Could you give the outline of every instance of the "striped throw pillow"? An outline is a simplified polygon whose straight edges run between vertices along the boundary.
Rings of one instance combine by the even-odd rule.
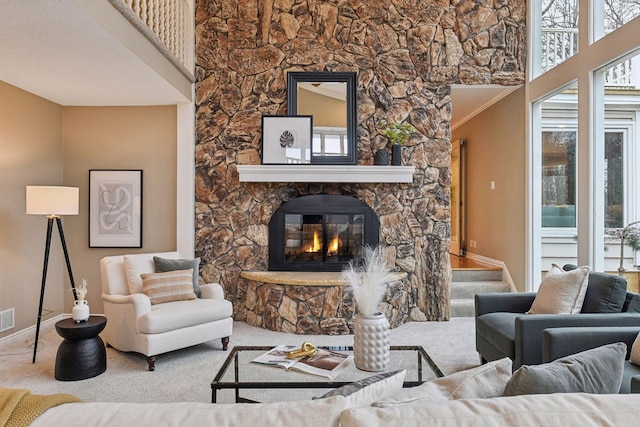
[[[143,286],[143,293],[149,297],[152,304],[157,304],[175,301],[197,299],[193,289],[193,269],[188,270],[178,270],[161,273],[155,273],[141,274]]]

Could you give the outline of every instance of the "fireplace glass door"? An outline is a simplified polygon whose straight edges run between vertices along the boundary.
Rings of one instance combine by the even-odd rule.
[[[294,264],[314,262],[327,263],[343,263],[351,260],[358,261],[362,256],[363,247],[365,243],[364,230],[364,223],[365,219],[363,214],[285,214],[285,262]]]

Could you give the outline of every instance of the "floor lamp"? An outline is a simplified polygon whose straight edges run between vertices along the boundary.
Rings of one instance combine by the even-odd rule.
[[[79,203],[79,188],[75,187],[49,186],[26,186],[26,213],[36,215],[46,215],[48,220],[42,275],[41,288],[32,363],[35,363],[41,320],[51,240],[53,225],[53,221],[56,221],[66,262],[67,269],[74,295],[74,299],[76,299],[75,290],[75,285],[62,226],[61,215],[78,215]]]

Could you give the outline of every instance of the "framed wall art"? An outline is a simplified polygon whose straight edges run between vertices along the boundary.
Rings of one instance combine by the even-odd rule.
[[[89,170],[89,247],[96,248],[115,247],[142,248],[142,170]]]
[[[300,116],[262,116],[262,164],[307,164],[311,163],[311,148],[313,121],[312,115],[304,115]]]

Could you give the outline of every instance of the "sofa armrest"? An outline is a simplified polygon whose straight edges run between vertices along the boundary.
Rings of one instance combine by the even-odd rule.
[[[640,326],[640,313],[607,313],[605,314],[563,314],[559,315],[549,314],[539,314],[520,316],[515,319],[515,351],[514,370],[522,365],[539,364],[543,363],[542,350],[542,338],[544,329],[563,327],[594,327],[617,326]]]
[[[542,346],[543,354],[543,362],[549,362],[573,354],[583,351],[618,342],[624,342],[627,346],[627,359],[629,356],[633,343],[640,332],[640,326],[636,327],[586,327],[552,328],[543,330],[543,342]]]
[[[529,310],[535,298],[536,293],[487,293],[483,294],[477,294],[475,297],[475,316],[477,317],[487,313],[496,312],[501,312],[524,313]]]
[[[210,283],[200,286],[201,294],[201,298],[206,299],[224,299],[224,291],[221,285],[217,283]]]
[[[126,295],[114,295],[102,294],[102,298],[103,302],[112,304],[117,305],[130,305],[135,313],[135,318],[136,318],[145,313],[151,311],[151,303],[149,297],[141,293]]]
[[[640,393],[640,375],[639,375],[631,378],[631,393]]]

